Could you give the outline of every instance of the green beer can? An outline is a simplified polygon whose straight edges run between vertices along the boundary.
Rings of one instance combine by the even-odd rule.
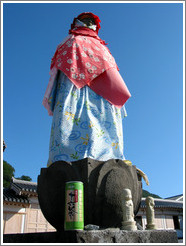
[[[64,225],[65,230],[83,230],[84,228],[84,190],[83,183],[79,181],[69,181],[71,182],[66,182],[65,191],[65,227]]]

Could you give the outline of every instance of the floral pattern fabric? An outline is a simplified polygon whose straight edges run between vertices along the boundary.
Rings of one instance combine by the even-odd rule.
[[[98,95],[87,86],[79,89],[75,86],[63,72],[59,72],[58,77],[57,75],[50,99],[50,103],[51,111],[53,111],[53,118],[51,130],[49,150],[49,155],[48,166],[56,161],[62,160],[70,162],[88,157],[94,159],[105,161],[112,158],[117,159],[125,159],[123,152],[123,132],[122,121],[126,114],[124,105],[121,109],[117,108],[102,97]]]
[[[77,88],[82,88],[87,85],[96,93],[104,98],[117,107],[121,108],[124,104],[131,96],[131,95],[124,81],[118,71],[119,71],[116,63],[109,50],[106,46],[104,41],[100,39],[96,33],[88,28],[83,29],[81,28],[74,28],[68,36],[58,45],[55,53],[52,59],[50,70],[50,77],[48,85],[43,100],[43,104],[48,111],[48,115],[53,115],[53,111],[50,110],[49,102],[48,102],[54,85],[54,81],[59,70],[63,72]]]
[[[81,88],[86,85],[90,85],[92,80],[94,80],[97,76],[101,74],[106,70],[112,68],[117,68],[118,70],[115,60],[111,54],[108,48],[104,45],[97,39],[93,37],[80,35],[71,35],[66,41],[66,42],[59,45],[52,59],[51,65],[51,69],[55,67],[64,72],[69,79],[75,84],[77,88]]]

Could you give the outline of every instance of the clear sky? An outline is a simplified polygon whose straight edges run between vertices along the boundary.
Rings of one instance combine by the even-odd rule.
[[[15,168],[15,177],[28,174],[35,183],[42,167],[47,166],[50,132],[52,117],[48,116],[47,110],[42,106],[42,101],[49,79],[49,71],[51,59],[57,46],[66,36],[74,17],[83,12],[92,12],[100,17],[101,21],[100,37],[108,43],[108,47],[115,59],[122,75],[132,95],[126,104],[128,117],[124,119],[124,151],[126,159],[131,160],[133,164],[146,173],[149,179],[150,187],[143,182],[143,188],[164,198],[183,193],[183,3],[179,2],[175,3],[128,3],[124,2],[116,3],[106,2],[88,3],[61,2],[59,3],[4,3],[3,8],[3,131],[3,137],[7,145],[3,158]]]

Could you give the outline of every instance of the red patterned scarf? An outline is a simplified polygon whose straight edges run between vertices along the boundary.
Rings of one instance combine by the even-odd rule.
[[[109,50],[106,46],[104,41],[100,39],[96,32],[88,28],[84,27],[76,27],[68,32],[71,34],[68,39],[65,42],[58,46],[56,51],[52,59],[50,68],[52,72],[53,71],[61,70],[74,84],[77,88],[81,88],[87,85],[95,92],[107,100],[112,104],[119,108],[123,106],[124,104],[129,98],[131,96],[129,91],[118,71],[119,70],[115,61]],[[53,87],[49,84],[47,88],[47,95],[49,95],[49,87]],[[45,101],[44,105],[46,108],[46,100],[48,96],[45,96]]]

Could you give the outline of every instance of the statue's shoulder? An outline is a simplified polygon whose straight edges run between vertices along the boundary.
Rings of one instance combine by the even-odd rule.
[[[73,41],[74,39],[74,35],[70,34],[69,35],[65,37],[62,41],[62,42],[57,45],[57,49],[59,49],[62,45],[68,41]]]

